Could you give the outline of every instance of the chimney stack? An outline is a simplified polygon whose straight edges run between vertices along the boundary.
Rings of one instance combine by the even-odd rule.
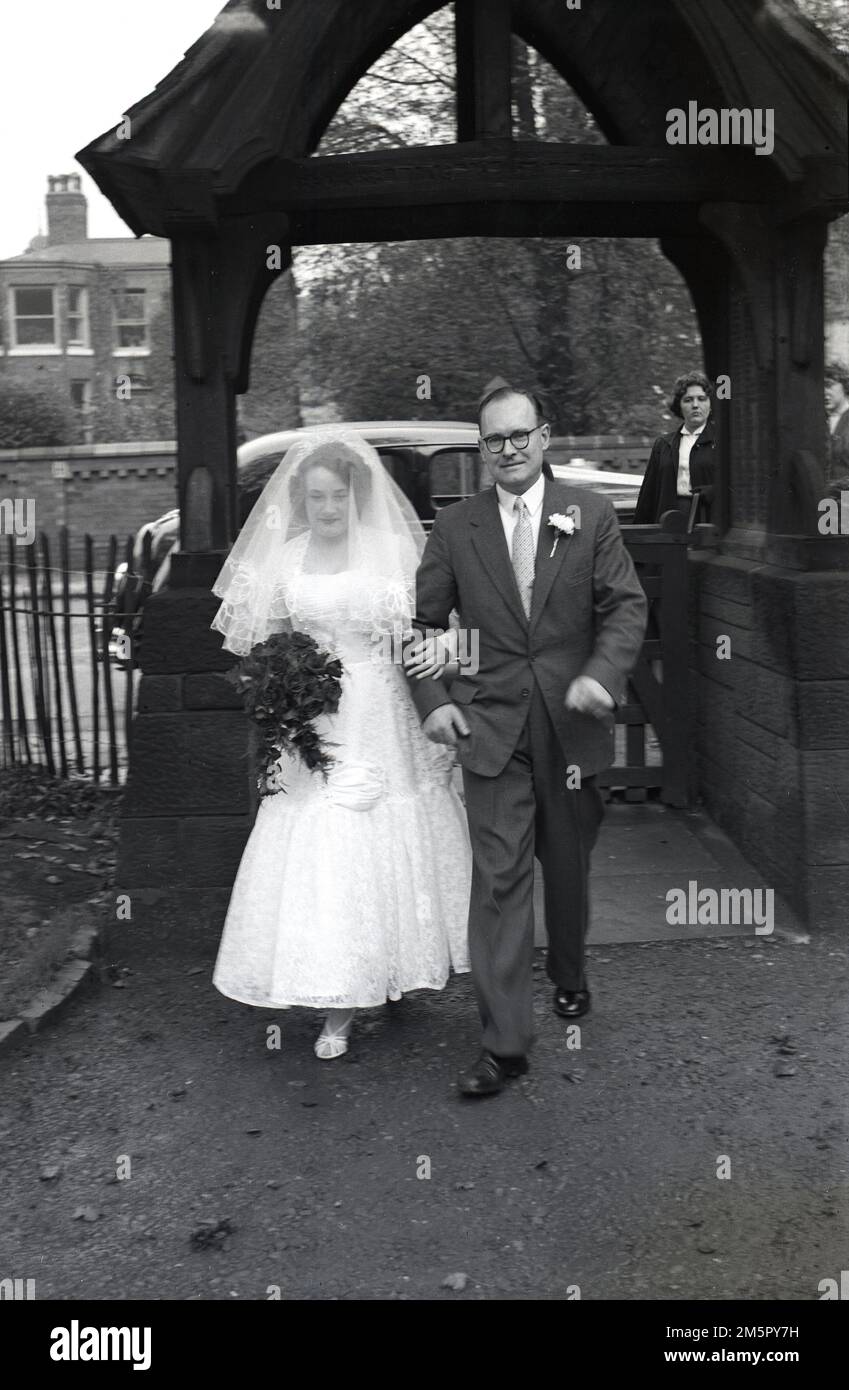
[[[48,177],[48,191],[46,199],[47,215],[47,243],[52,246],[84,241],[88,239],[87,222],[87,199],[82,191],[80,174],[73,173]]]

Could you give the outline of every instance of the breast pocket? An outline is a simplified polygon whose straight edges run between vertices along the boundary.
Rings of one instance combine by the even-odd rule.
[[[575,573],[568,573],[560,576],[560,581],[563,586],[568,587],[583,585],[591,585],[593,578],[593,564],[583,564]]]

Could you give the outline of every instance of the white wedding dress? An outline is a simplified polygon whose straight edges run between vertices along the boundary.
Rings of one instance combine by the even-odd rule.
[[[468,971],[467,928],[471,859],[465,813],[451,782],[452,754],[424,737],[401,669],[372,637],[375,621],[391,622],[391,594],[384,579],[359,570],[334,574],[294,573],[290,605],[298,612],[297,626],[343,661],[342,695],[338,711],[315,722],[335,761],[326,780],[289,757],[279,763],[284,791],[263,799],[235,881],[213,977],[215,986],[228,997],[262,1007],[307,1006],[328,1009],[377,1006],[414,989],[442,989],[451,971]]]

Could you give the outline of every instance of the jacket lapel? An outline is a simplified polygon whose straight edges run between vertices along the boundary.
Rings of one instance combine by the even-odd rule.
[[[470,528],[473,545],[493,584],[524,627],[528,624],[521,601],[501,519],[496,488],[493,486],[479,495],[479,505],[472,510],[470,518]]]
[[[567,558],[571,559],[574,552],[574,537],[559,533],[547,523],[552,513],[564,512],[566,504],[548,479],[545,489],[536,558],[535,574],[530,623],[531,630],[538,620],[548,598],[556,576]]]
[[[711,448],[715,447],[716,439],[716,433],[712,416],[695,443],[694,449],[699,448]]]

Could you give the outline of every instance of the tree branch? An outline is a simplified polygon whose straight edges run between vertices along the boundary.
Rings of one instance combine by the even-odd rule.
[[[398,59],[409,62],[429,73],[435,81],[448,88],[453,92],[456,85],[455,80],[447,75],[447,69],[440,71],[432,67],[419,56],[399,49],[397,55]]]

